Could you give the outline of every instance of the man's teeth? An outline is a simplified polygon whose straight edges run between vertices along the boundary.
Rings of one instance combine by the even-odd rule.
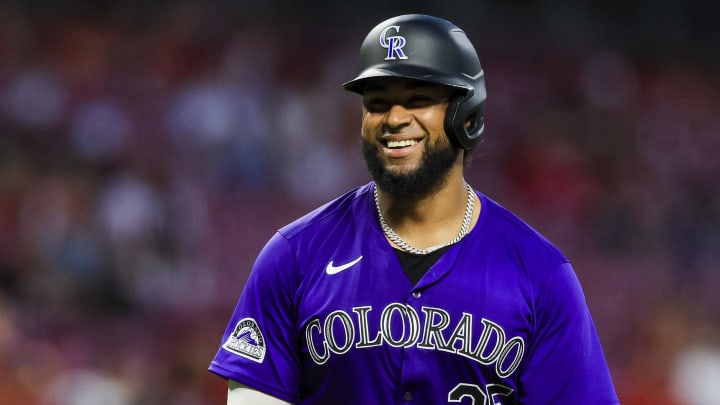
[[[399,148],[412,146],[418,143],[418,141],[416,140],[403,140],[399,141],[388,141],[388,145],[387,143],[388,148]]]

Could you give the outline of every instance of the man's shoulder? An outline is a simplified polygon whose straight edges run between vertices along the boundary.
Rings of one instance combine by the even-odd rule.
[[[538,250],[547,253],[563,261],[567,260],[558,247],[543,234],[519,216],[499,203],[486,196],[481,196],[484,205],[483,208],[486,212],[486,225],[488,231],[515,244],[520,245],[525,249],[529,249]]]
[[[372,191],[371,183],[355,188],[307,213],[279,229],[279,231],[286,239],[293,239],[309,231],[313,233],[319,232],[325,228],[338,226],[340,222],[354,220],[369,215],[371,211],[367,209],[368,203],[368,193]]]

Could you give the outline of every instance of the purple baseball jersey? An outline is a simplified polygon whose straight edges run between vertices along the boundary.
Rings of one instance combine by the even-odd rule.
[[[260,253],[209,370],[286,401],[302,404],[544,404],[619,404],[591,316],[574,270],[560,251],[532,228],[480,192],[481,210],[477,224],[467,236],[444,253],[415,286],[409,282],[392,247],[387,242],[380,227],[372,197],[373,182],[348,193],[279,230]]]

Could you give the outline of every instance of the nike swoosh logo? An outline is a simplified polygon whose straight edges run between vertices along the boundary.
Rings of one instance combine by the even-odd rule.
[[[326,267],[326,273],[329,275],[333,275],[341,272],[359,263],[363,256],[359,256],[358,258],[350,262],[338,266],[334,266],[333,261],[330,261]]]

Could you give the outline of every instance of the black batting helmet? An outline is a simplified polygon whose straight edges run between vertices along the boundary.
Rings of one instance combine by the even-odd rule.
[[[463,30],[446,20],[426,15],[412,14],[394,17],[382,22],[372,29],[365,39],[360,50],[360,73],[354,79],[343,84],[343,88],[360,94],[364,93],[364,82],[369,79],[383,77],[398,77],[419,80],[449,86],[461,90],[459,96],[450,101],[446,112],[445,131],[462,149],[471,150],[480,142],[484,127],[483,105],[486,98],[484,75],[477,53]]]

